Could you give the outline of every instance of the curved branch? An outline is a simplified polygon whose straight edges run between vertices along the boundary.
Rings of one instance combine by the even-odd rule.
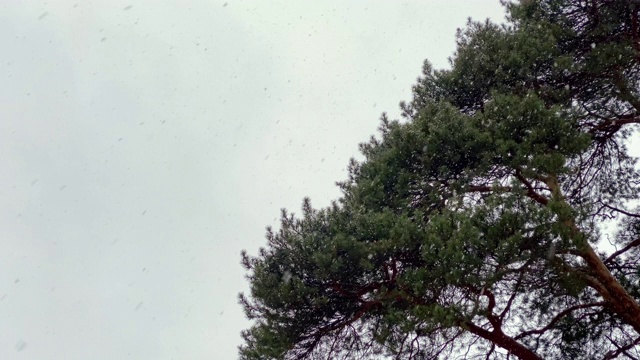
[[[633,114],[629,114],[627,115],[621,115],[616,118],[612,119],[606,119],[602,122],[592,127],[589,131],[589,133],[594,134],[600,131],[604,131],[608,133],[613,133],[620,129],[622,125],[640,123],[640,116]]]
[[[606,302],[602,301],[603,302],[598,302],[592,303],[575,305],[564,310],[559,313],[544,327],[539,329],[526,331],[515,336],[514,339],[516,340],[532,335],[538,335],[544,333],[550,329],[559,321],[564,317],[568,315],[575,310],[593,307],[602,306],[602,307],[606,306]]]
[[[498,186],[476,185],[471,185],[467,188],[467,192],[490,192],[495,191],[506,192],[510,192],[513,190],[512,187],[508,186]]]
[[[615,258],[624,253],[635,247],[636,247],[640,246],[640,238],[639,238],[626,245],[625,247],[615,252],[608,257],[604,262],[605,264],[613,261]]]
[[[640,336],[630,343],[626,345],[621,347],[614,343],[618,348],[617,350],[613,351],[613,350],[608,352],[603,359],[604,360],[614,359],[623,353],[627,354],[627,350],[629,350],[634,347],[640,343]]]
[[[503,333],[501,329],[496,329],[491,332],[479,326],[468,320],[461,320],[459,326],[478,336],[487,340],[506,350],[519,358],[523,360],[543,360],[538,355],[528,348],[523,345],[513,338]]]
[[[606,204],[604,204],[604,207],[606,207],[616,212],[621,213],[625,215],[637,218],[640,218],[640,214],[637,214],[626,211],[622,209],[617,208]]]
[[[548,204],[549,200],[545,197],[537,193],[531,183],[521,174],[520,170],[516,169],[515,174],[515,176],[520,182],[524,184],[527,190],[527,196],[534,200],[542,205],[546,206]]]

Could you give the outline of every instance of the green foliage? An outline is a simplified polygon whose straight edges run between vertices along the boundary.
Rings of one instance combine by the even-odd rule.
[[[525,359],[554,358],[561,359],[638,357],[637,339],[640,334],[640,256],[640,215],[626,208],[638,198],[639,173],[624,144],[640,121],[640,35],[638,21],[640,5],[627,1],[544,0],[507,3],[509,25],[470,22],[458,35],[458,46],[449,70],[435,70],[426,62],[410,103],[401,104],[404,121],[381,119],[380,136],[360,145],[365,161],[350,163],[348,180],[339,184],[344,195],[330,207],[315,210],[306,198],[299,217],[283,210],[279,230],[267,229],[267,244],[256,257],[242,253],[252,292],[239,298],[254,326],[243,333],[246,342],[240,349],[241,359],[274,359],[331,358],[360,359],[388,357],[412,359],[460,357],[503,358],[506,353]],[[605,246],[600,229],[610,219],[619,219],[613,248]]]

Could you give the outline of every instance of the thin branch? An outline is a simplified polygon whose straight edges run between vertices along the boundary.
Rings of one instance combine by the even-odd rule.
[[[479,295],[484,295],[488,300],[488,305],[486,311],[486,316],[493,329],[497,331],[501,329],[502,323],[502,319],[494,314],[493,311],[496,305],[496,300],[494,294],[488,289],[482,289]]]
[[[604,206],[616,212],[618,212],[631,217],[640,218],[640,214],[633,213],[605,204],[604,205]]]
[[[524,270],[523,272],[520,272],[518,278],[515,283],[513,293],[509,298],[503,310],[499,315],[499,319],[500,318],[502,322],[509,311],[513,301],[515,298],[519,293],[519,289],[525,274]]]
[[[593,134],[599,131],[615,132],[623,125],[629,124],[640,123],[640,116],[633,114],[627,115],[621,115],[617,118],[613,119],[607,119],[601,123],[591,128],[589,132]]]
[[[545,197],[537,193],[534,189],[531,183],[521,174],[519,170],[515,170],[515,177],[523,183],[527,189],[527,196],[539,203],[546,206],[547,205],[549,200]]]
[[[618,256],[635,247],[640,246],[640,238],[637,239],[633,241],[623,248],[615,252],[604,261],[604,263],[608,263],[611,262]]]
[[[526,331],[514,337],[515,341],[524,337],[536,334],[541,334],[547,331],[553,327],[557,322],[575,310],[593,307],[602,306],[602,307],[606,305],[606,302],[595,302],[597,303],[592,303],[575,305],[564,310],[559,313],[544,327],[539,329]]]
[[[602,360],[607,360],[616,358],[618,356],[623,353],[631,358],[633,358],[634,357],[627,355],[626,351],[634,347],[638,344],[640,343],[640,337],[636,338],[635,340],[630,343],[626,345],[621,347],[611,339],[607,336],[612,343],[618,348],[616,351],[609,351]]]
[[[505,192],[510,192],[513,190],[512,187],[508,186],[498,186],[476,185],[471,185],[467,188],[467,192],[490,192],[494,191]]]
[[[495,350],[495,343],[491,343],[491,346],[489,350],[486,355],[486,360],[489,360],[491,355],[492,355]]]

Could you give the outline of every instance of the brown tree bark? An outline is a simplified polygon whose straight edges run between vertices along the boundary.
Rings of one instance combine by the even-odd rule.
[[[489,341],[513,354],[522,360],[543,360],[540,356],[514,339],[503,333],[501,329],[499,328],[489,331],[476,325],[470,321],[462,321],[460,326],[472,333],[484,339]]]

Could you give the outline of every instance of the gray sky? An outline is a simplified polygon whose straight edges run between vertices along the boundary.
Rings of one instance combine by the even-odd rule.
[[[247,289],[239,254],[243,248],[254,254],[265,244],[264,227],[275,224],[282,206],[298,212],[303,196],[310,196],[315,206],[325,206],[340,194],[333,182],[345,179],[348,159],[357,154],[357,144],[375,133],[383,110],[397,119],[399,100],[410,100],[410,89],[427,57],[438,68],[447,66],[447,58],[455,48],[454,30],[465,25],[467,18],[503,20],[503,10],[497,1],[236,1],[32,1],[4,0],[0,6],[0,186],[0,359],[234,359],[241,340],[238,332],[249,325],[237,303],[237,293]]]

